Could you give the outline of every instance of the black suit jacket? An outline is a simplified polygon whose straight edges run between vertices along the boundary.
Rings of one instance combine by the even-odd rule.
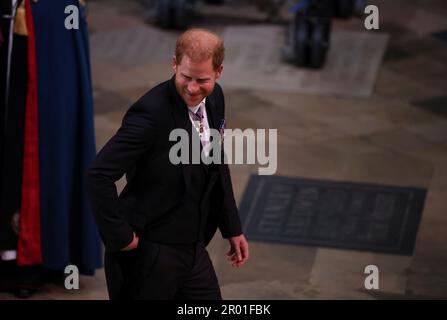
[[[169,160],[169,151],[176,141],[169,141],[169,133],[176,128],[184,128],[191,136],[192,128],[188,113],[188,108],[175,89],[174,77],[150,90],[134,104],[130,108],[125,115],[120,128],[99,153],[88,171],[87,181],[89,197],[101,236],[108,251],[117,251],[128,245],[132,240],[134,231],[144,237],[157,241],[168,243],[183,242],[182,237],[187,237],[188,227],[188,216],[177,215],[175,219],[184,219],[185,229],[180,231],[166,229],[172,216],[173,210],[181,209],[186,190],[190,187],[191,165],[185,164],[173,165]],[[220,164],[218,168],[218,178],[212,193],[211,209],[208,218],[204,237],[207,245],[219,227],[224,239],[242,234],[241,226],[234,197],[228,165]],[[220,87],[217,83],[212,93],[206,100],[206,106],[210,127],[216,128],[224,117],[225,110],[224,97]],[[115,183],[126,173],[127,185],[118,198]]]

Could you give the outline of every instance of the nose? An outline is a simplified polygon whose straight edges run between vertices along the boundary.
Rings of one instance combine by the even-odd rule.
[[[187,88],[189,93],[191,94],[195,94],[199,92],[200,88],[200,87],[197,83],[196,81],[192,81],[188,83],[188,87]]]

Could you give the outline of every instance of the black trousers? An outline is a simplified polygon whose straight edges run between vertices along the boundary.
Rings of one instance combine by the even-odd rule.
[[[144,241],[140,241],[137,249],[129,251],[111,252],[105,252],[105,269],[109,296],[111,300],[169,300],[173,299],[184,300],[222,300],[220,289],[214,268],[205,247],[202,242],[194,244],[163,244]]]

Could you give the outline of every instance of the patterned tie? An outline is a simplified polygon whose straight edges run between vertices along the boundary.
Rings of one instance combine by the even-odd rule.
[[[195,112],[191,112],[192,116],[194,121],[199,121],[199,133],[202,134],[204,130],[204,125],[203,121],[204,117],[202,109],[202,105],[200,105],[199,109],[194,113]]]
[[[199,128],[198,128],[201,144],[201,145],[206,156],[208,156],[210,152],[211,148],[211,146],[210,142],[205,136],[205,132],[204,114],[203,109],[204,105],[202,103],[199,108],[195,113],[191,111],[190,112],[194,121],[198,121],[199,123]]]

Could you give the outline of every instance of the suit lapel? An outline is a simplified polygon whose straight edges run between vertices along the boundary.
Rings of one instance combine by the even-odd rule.
[[[187,130],[188,134],[192,133],[191,132],[191,123],[189,118],[187,106],[186,105],[177,91],[175,87],[174,78],[169,81],[169,92],[171,100],[171,104],[173,116],[177,127]]]
[[[189,116],[188,112],[188,108],[181,97],[178,93],[175,86],[175,74],[169,82],[168,86],[169,90],[169,94],[171,99],[171,106],[173,118],[177,128],[181,128],[185,130],[188,134],[189,139],[189,149],[190,153],[192,150],[192,144],[191,140],[192,130],[192,125]],[[182,169],[185,183],[186,187],[189,188],[191,187],[190,182],[191,170],[191,153],[189,155],[190,160],[188,164],[181,164]]]
[[[218,115],[219,113],[217,109],[217,105],[215,95],[213,92],[206,100],[206,110],[208,117],[209,124],[210,128],[216,129],[220,119],[218,119]]]

